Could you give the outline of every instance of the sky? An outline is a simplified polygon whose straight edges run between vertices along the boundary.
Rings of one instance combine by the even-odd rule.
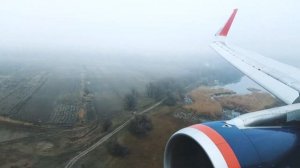
[[[120,53],[156,56],[169,55],[196,55],[203,56],[213,53],[209,46],[219,28],[224,24],[234,8],[238,8],[239,10],[227,40],[241,47],[253,50],[268,56],[280,59],[295,59],[300,53],[300,32],[300,16],[299,12],[300,6],[300,1],[292,0],[209,0],[85,0],[0,0],[0,50],[40,51],[77,51],[95,53]]]

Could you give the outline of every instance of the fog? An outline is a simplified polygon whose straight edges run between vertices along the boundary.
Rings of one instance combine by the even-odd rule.
[[[29,0],[25,1],[19,0],[6,0],[0,2],[0,46],[2,54],[7,56],[7,52],[13,52],[19,55],[37,55],[41,56],[50,55],[70,55],[74,57],[80,55],[91,56],[108,55],[112,56],[117,55],[129,56],[136,55],[140,57],[162,57],[166,58],[183,57],[202,57],[216,54],[208,46],[217,30],[222,26],[234,8],[240,8],[228,40],[238,45],[281,60],[291,62],[295,61],[300,50],[297,46],[299,42],[300,16],[298,12],[300,2],[293,0],[284,1],[276,0],[259,1],[261,0],[247,1],[230,0],[226,1],[214,0],[191,0],[187,1],[177,0],[162,0],[158,1],[142,0],[117,0],[109,1],[89,0],[85,1],[73,0],[60,1],[56,0]]]
[[[277,0],[162,0],[18,0],[0,0],[0,151],[1,167],[42,167],[46,168],[59,167],[90,167],[162,167],[166,142],[172,134],[183,127],[204,121],[229,118],[225,112],[231,114],[237,109],[244,112],[260,110],[277,106],[280,102],[266,92],[259,92],[255,84],[243,77],[241,73],[211,49],[209,45],[215,39],[214,35],[227,20],[233,9],[238,8],[238,13],[228,37],[228,41],[236,45],[299,67],[298,62],[300,31],[300,2],[293,0],[281,1]],[[144,138],[134,132],[140,132],[135,125],[141,125]],[[234,87],[246,91],[247,95],[242,95]],[[220,101],[214,97],[226,98]],[[186,122],[185,116],[190,116]]]

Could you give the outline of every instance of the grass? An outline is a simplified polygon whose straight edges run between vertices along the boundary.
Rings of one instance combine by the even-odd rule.
[[[152,131],[145,137],[139,138],[129,133],[127,129],[125,129],[115,136],[120,143],[128,147],[130,151],[130,154],[124,158],[110,156],[106,150],[105,145],[98,147],[98,149],[91,153],[82,161],[78,165],[84,164],[88,167],[94,167],[117,168],[121,167],[124,168],[141,168],[139,167],[148,168],[161,168],[163,163],[163,159],[164,149],[167,142],[171,135],[178,130],[188,125],[187,123],[173,117],[172,112],[176,111],[178,107],[172,107],[162,106],[157,108],[150,117],[154,126]]]
[[[277,103],[276,99],[269,94],[264,92],[253,92],[253,93],[245,95],[239,95],[227,96],[218,98],[218,100],[222,105],[224,107],[231,109],[233,109],[237,107],[246,111],[251,111],[249,112],[258,111],[264,109],[267,107],[270,107],[276,104]]]

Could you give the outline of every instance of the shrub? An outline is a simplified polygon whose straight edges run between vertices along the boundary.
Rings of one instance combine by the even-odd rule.
[[[108,151],[112,156],[123,157],[127,156],[129,154],[129,150],[128,147],[125,146],[121,144],[116,140],[111,140],[113,141],[109,142],[107,147]]]
[[[151,119],[144,115],[136,115],[129,125],[129,130],[132,134],[137,136],[140,137],[147,135],[152,129],[153,127]]]

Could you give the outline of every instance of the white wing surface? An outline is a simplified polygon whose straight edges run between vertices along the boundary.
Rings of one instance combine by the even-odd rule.
[[[225,42],[228,33],[237,11],[236,8],[223,28],[216,34],[217,38],[211,45],[212,48],[230,63],[250,78],[256,82],[277,97],[286,103],[291,104],[299,102],[300,82],[300,70],[292,66],[284,64],[272,59],[268,58],[256,53],[245,50],[229,44]]]

